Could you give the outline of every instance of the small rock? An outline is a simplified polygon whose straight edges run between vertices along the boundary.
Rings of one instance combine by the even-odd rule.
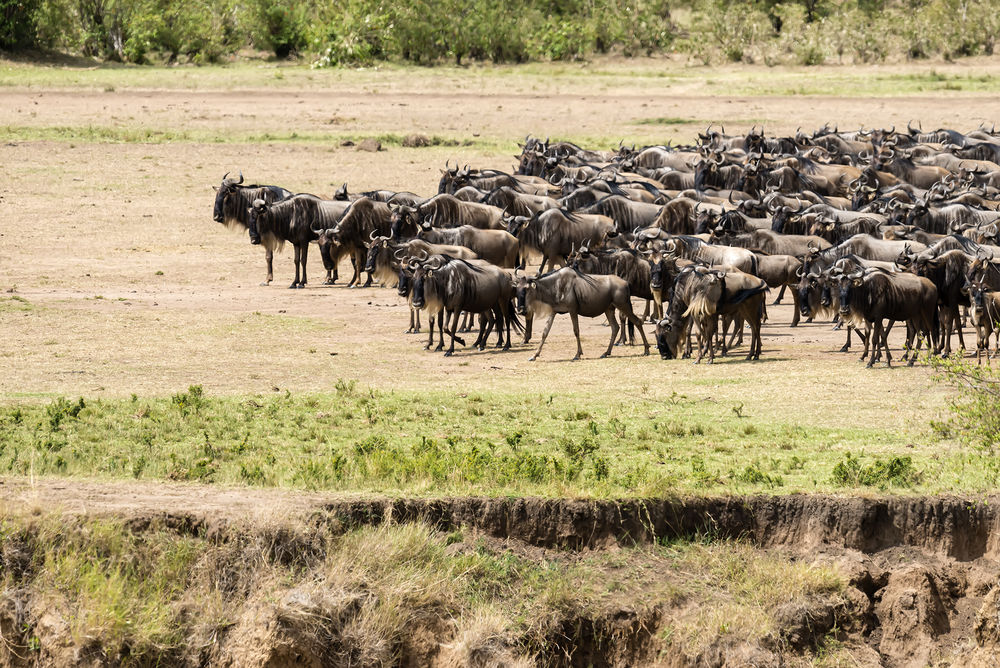
[[[354,142],[348,139],[341,142],[340,146],[345,147],[350,147],[355,146]]]
[[[382,146],[380,141],[370,138],[368,138],[360,142],[357,146],[358,151],[377,152],[382,150]]]

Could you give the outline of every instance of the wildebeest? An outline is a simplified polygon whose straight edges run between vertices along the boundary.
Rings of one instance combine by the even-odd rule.
[[[976,353],[977,363],[981,365],[983,355],[985,355],[988,363],[990,358],[989,347],[989,339],[991,335],[998,334],[996,349],[993,356],[1000,354],[1000,292],[990,290],[988,285],[980,279],[972,279],[963,287],[963,291],[968,295],[971,305],[970,309],[973,323],[977,333],[977,349]]]
[[[246,230],[249,226],[249,213],[254,201],[259,200],[270,203],[282,200],[292,195],[291,191],[274,185],[243,185],[243,176],[241,171],[239,180],[230,179],[228,173],[224,175],[221,185],[217,188],[212,219],[229,227],[241,226]],[[261,285],[268,285],[273,279],[273,250],[280,245],[280,241],[269,234],[262,242],[264,246],[267,271],[265,280]]]
[[[455,228],[443,229],[424,227],[419,231],[419,238],[434,244],[448,244],[468,248],[484,260],[501,267],[512,268],[516,266],[518,253],[518,242],[516,238],[505,230],[481,229],[467,225]]]
[[[412,290],[412,303],[415,308],[425,308],[432,316],[442,311],[452,315],[453,321],[450,329],[451,345],[444,355],[449,356],[453,354],[456,340],[455,334],[461,312],[482,313],[491,311],[498,328],[498,347],[503,344],[504,350],[510,349],[510,328],[515,319],[511,311],[513,292],[513,286],[510,276],[494,265],[483,261],[467,260],[435,255],[420,263],[415,263]],[[482,330],[476,344],[485,345],[486,332]],[[504,340],[503,329],[506,324],[507,336]]]
[[[503,214],[502,209],[482,203],[462,201],[449,194],[439,194],[416,206],[396,205],[390,202],[389,205],[392,210],[391,237],[396,238],[411,237],[416,235],[417,231],[425,222],[440,228],[451,228],[468,225],[482,229],[504,229]]]
[[[586,275],[570,267],[564,267],[533,279],[522,275],[516,278],[516,296],[518,313],[527,317],[548,317],[538,349],[529,360],[534,361],[540,354],[556,314],[566,313],[570,315],[577,344],[577,352],[573,359],[578,360],[583,354],[579,331],[578,316],[595,317],[605,314],[611,326],[612,332],[607,349],[601,357],[609,357],[619,331],[615,309],[625,314],[626,318],[638,329],[644,343],[644,354],[649,355],[649,345],[641,322],[633,313],[628,286],[622,278],[609,275]]]
[[[748,360],[759,359],[762,347],[760,333],[767,284],[762,279],[737,270],[713,268],[702,265],[691,265],[680,270],[673,286],[673,294],[666,317],[657,324],[656,333],[658,350],[664,359],[679,358],[679,346],[684,334],[688,330],[687,320],[693,318],[708,331],[703,338],[698,362],[706,350],[710,353],[710,363],[714,354],[711,338],[715,331],[715,318],[721,315],[732,315],[747,322],[751,328],[752,334]]]
[[[887,367],[891,365],[891,353],[889,349],[887,333],[882,320],[909,322],[918,336],[924,336],[933,349],[937,349],[937,307],[938,297],[936,288],[929,279],[905,273],[892,273],[876,268],[841,274],[838,278],[839,288],[839,312],[843,318],[863,319],[872,329],[873,352],[866,366],[873,367],[879,347],[884,350]],[[915,354],[908,359],[911,366],[915,361]]]
[[[273,203],[260,199],[254,201],[250,211],[248,226],[251,244],[261,244],[266,240],[279,250],[285,241],[293,244],[295,252],[295,278],[289,288],[304,288],[307,280],[306,269],[309,243],[315,240],[320,230],[334,227],[349,206],[348,202],[322,199],[310,194],[298,194]]]
[[[573,249],[585,246],[596,248],[602,246],[608,237],[617,235],[614,222],[606,216],[575,213],[560,209],[549,209],[536,214],[530,218],[524,217],[513,217],[508,219],[508,229],[518,240],[523,258],[529,251],[540,254],[542,259],[536,275],[541,275],[547,262],[552,268],[557,262],[565,266],[567,256]]]

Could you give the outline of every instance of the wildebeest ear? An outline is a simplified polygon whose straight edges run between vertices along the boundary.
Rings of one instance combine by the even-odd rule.
[[[219,187],[213,185],[212,188],[215,192],[217,192],[219,191]]]

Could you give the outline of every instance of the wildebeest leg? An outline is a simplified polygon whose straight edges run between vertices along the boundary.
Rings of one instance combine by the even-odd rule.
[[[429,320],[430,324],[429,329],[429,336],[428,341],[425,347],[425,350],[430,350],[433,344],[434,336],[434,326],[436,319],[440,316],[440,312],[436,314],[434,313],[430,313]]]
[[[527,345],[530,341],[532,333],[532,328],[533,316],[529,313],[525,315],[524,336],[522,343]]]
[[[873,348],[872,353],[867,364],[867,368],[872,368],[876,360],[876,352],[882,344],[882,339],[883,331],[881,319],[874,321],[874,328],[873,332],[869,337],[873,344]]]
[[[607,350],[600,358],[605,358],[609,356],[612,350],[616,338],[619,332],[618,320],[615,316],[615,307],[611,305],[606,312],[606,316],[611,325],[612,331]],[[580,342],[576,313],[570,312],[574,322],[574,329],[578,344],[578,350],[576,360],[582,355],[582,349]]]
[[[420,315],[419,316],[420,311],[410,306],[410,324],[409,328],[406,333],[419,333],[420,327],[419,319]]]
[[[455,346],[457,329],[460,317],[462,315],[460,310],[455,310],[452,321],[452,327],[448,333],[451,338],[451,342],[449,347],[444,356],[452,356]]]
[[[772,305],[776,305],[780,304],[787,286],[786,284],[782,284],[779,292],[776,298],[772,303]],[[796,308],[796,322],[797,323],[798,314],[798,310]],[[793,297],[796,297],[797,293],[797,291],[793,291]],[[798,302],[797,297],[795,300],[796,306]]]
[[[963,323],[959,315],[958,309],[956,307],[955,312],[955,327],[957,330],[960,346],[964,350],[966,346],[965,345],[963,331]]]
[[[439,340],[438,345],[433,349],[436,351],[440,351],[444,349],[444,336],[447,323],[448,325],[448,320],[455,315],[454,311],[443,310],[438,314],[439,334]],[[454,330],[453,330],[448,333],[454,338]]]
[[[549,316],[549,318],[543,331],[539,347],[538,348],[533,356],[529,358],[529,362],[536,360],[540,353],[554,321],[555,316],[555,312],[552,312]]]
[[[536,277],[541,275],[543,272],[546,262],[548,259],[547,255],[542,254],[541,264],[540,265],[536,274]]]
[[[638,330],[644,346],[644,355],[649,355],[650,347],[643,328],[642,325],[642,321],[632,313],[626,312],[626,316],[630,320],[630,325],[633,324]]]
[[[300,287],[299,281],[300,277],[300,265],[302,250],[299,245],[294,245],[294,252],[295,276],[292,283],[288,288],[293,289]]]
[[[789,327],[797,327],[800,320],[800,298],[797,290],[792,290],[793,304],[793,319]],[[774,302],[775,303],[781,299],[779,295],[779,299]],[[785,289],[783,285],[781,289]]]
[[[273,250],[267,248],[265,252],[265,257],[267,269],[266,280],[261,285],[267,286],[272,282],[273,278]]]

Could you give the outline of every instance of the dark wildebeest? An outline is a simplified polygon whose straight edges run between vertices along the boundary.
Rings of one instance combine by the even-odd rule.
[[[508,229],[517,239],[521,249],[522,258],[526,258],[529,252],[539,253],[542,259],[536,275],[541,275],[547,262],[552,268],[557,262],[566,265],[566,258],[574,249],[584,246],[597,248],[603,245],[608,237],[617,235],[614,222],[606,216],[575,213],[559,209],[550,209],[536,214],[530,218],[522,217],[509,218]]]
[[[481,313],[492,313],[498,328],[498,347],[503,346],[504,350],[510,349],[510,328],[515,319],[511,309],[514,291],[510,276],[498,267],[480,260],[465,260],[435,255],[422,262],[413,261],[412,303],[415,308],[428,310],[431,316],[442,311],[453,316],[450,330],[451,344],[445,355],[453,355],[459,318],[462,312]],[[488,332],[482,329],[475,345],[481,347],[485,345]],[[507,330],[506,339],[502,336],[505,323]]]
[[[663,359],[680,358],[679,345],[688,327],[687,320],[692,318],[707,330],[702,339],[703,345],[706,341],[711,363],[714,348],[710,335],[715,333],[715,319],[720,315],[731,315],[744,320],[751,326],[752,336],[748,360],[759,359],[761,348],[760,330],[763,314],[764,297],[768,287],[762,279],[731,268],[727,270],[696,265],[681,268],[674,283],[673,294],[666,317],[657,324],[656,332],[657,346]],[[698,361],[707,349],[703,346]],[[723,336],[723,352],[725,352],[725,340]]]
[[[422,240],[417,239],[397,244],[393,243],[387,236],[373,238],[368,248],[365,271],[384,286],[399,287],[401,270],[412,257],[426,258],[433,254],[445,254],[462,259],[477,259],[477,255],[465,247],[430,244]],[[410,305],[410,325],[406,333],[420,332],[419,311]]]
[[[243,176],[241,171],[239,180],[230,179],[227,172],[216,192],[213,215],[213,220],[230,228],[240,226],[247,230],[249,226],[249,213],[254,201],[259,200],[270,203],[282,200],[292,195],[290,191],[280,187],[271,185],[243,185]],[[261,240],[264,246],[267,271],[265,280],[261,285],[268,285],[273,279],[273,249],[279,246],[281,241],[269,235]]]
[[[418,230],[426,221],[437,228],[452,228],[467,225],[482,229],[504,229],[503,212],[500,208],[475,202],[462,201],[449,194],[439,194],[414,207],[389,203],[392,210],[391,237],[400,238],[416,236]]]
[[[289,288],[304,288],[307,281],[306,268],[309,244],[317,238],[319,231],[334,227],[349,206],[347,202],[322,199],[311,194],[298,194],[270,204],[261,199],[254,201],[249,214],[248,228],[252,245],[261,244],[264,239],[273,239],[275,248],[280,249],[285,241],[292,243],[295,251],[295,278]]]
[[[972,321],[976,329],[977,335],[977,363],[981,365],[983,355],[985,354],[988,364],[990,359],[989,348],[989,339],[991,335],[998,334],[994,356],[1000,353],[1000,292],[994,291],[981,279],[972,279],[963,288],[970,300]]]
[[[631,201],[624,196],[613,195],[600,200],[594,204],[578,210],[577,213],[588,214],[597,214],[609,217],[615,222],[616,228],[619,233],[629,233],[638,228],[645,228],[654,225],[663,205]]]
[[[653,297],[651,286],[651,262],[634,249],[599,249],[592,251],[585,246],[571,253],[567,258],[568,265],[586,274],[616,275],[627,282],[632,297],[646,300],[646,306],[641,318],[644,322],[649,316]],[[623,316],[620,343],[624,341],[626,330],[626,323]],[[662,315],[657,303],[654,308],[654,317],[657,321]],[[632,343],[631,331],[630,334],[630,343]]]
[[[915,331],[918,337],[925,337],[933,349],[937,349],[937,305],[938,299],[936,287],[929,279],[906,273],[891,273],[881,269],[873,268],[839,275],[839,311],[843,319],[863,319],[872,329],[873,352],[866,366],[873,367],[876,357],[875,352],[881,347],[884,351],[887,366],[891,366],[891,353],[889,349],[887,331],[882,320],[907,322]],[[908,365],[915,363],[916,355],[911,355]]]
[[[586,275],[570,267],[564,267],[533,279],[522,275],[516,278],[517,313],[532,318],[549,316],[538,349],[528,361],[534,361],[539,356],[557,313],[566,313],[570,315],[577,344],[577,352],[573,360],[579,359],[583,355],[579,331],[578,316],[595,317],[604,314],[611,326],[612,332],[607,349],[601,357],[609,356],[617,337],[619,328],[615,314],[616,309],[625,314],[628,321],[638,328],[644,344],[645,354],[649,354],[649,345],[641,322],[633,313],[628,286],[624,280],[616,276],[606,275]],[[530,333],[530,326],[526,323],[526,340]]]
[[[441,229],[429,227],[423,227],[419,232],[419,238],[434,244],[447,244],[465,247],[476,253],[479,257],[499,267],[512,268],[516,266],[518,253],[518,242],[516,238],[505,230],[481,229],[467,225],[451,229]]]
[[[365,262],[366,244],[376,236],[385,236],[389,234],[391,225],[391,210],[386,203],[363,197],[352,202],[335,226],[319,240],[321,248],[332,239],[337,245],[342,253],[350,254],[354,264],[354,274],[347,287],[358,287]],[[364,287],[371,285],[372,277],[369,273]]]

